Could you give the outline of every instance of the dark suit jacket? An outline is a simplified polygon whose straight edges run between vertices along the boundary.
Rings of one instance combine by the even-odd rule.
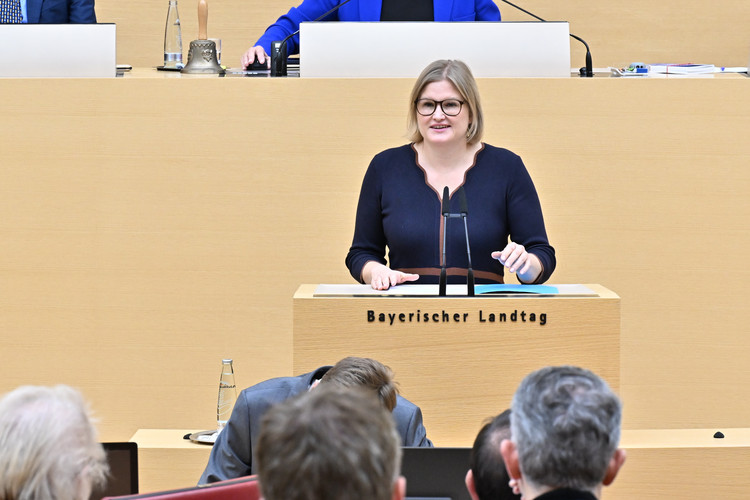
[[[28,23],[33,24],[56,24],[79,23],[96,23],[96,18],[94,6],[94,0],[27,0],[27,15]]]
[[[219,435],[212,449],[207,466],[200,479],[199,484],[203,484],[250,475],[257,473],[252,454],[252,447],[258,436],[261,418],[272,405],[308,390],[312,381],[320,378],[331,366],[326,366],[309,373],[295,377],[283,377],[265,381],[242,391],[236,402],[231,416],[225,428]],[[399,395],[393,413],[398,433],[404,446],[421,447],[433,447],[432,443],[426,436],[420,408]]]

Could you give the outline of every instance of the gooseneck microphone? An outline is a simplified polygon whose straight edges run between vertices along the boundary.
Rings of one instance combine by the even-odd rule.
[[[571,33],[568,35],[584,44],[586,51],[586,63],[585,67],[580,68],[579,73],[581,77],[593,77],[593,66],[591,53],[588,44],[581,38]],[[540,17],[507,0],[500,0],[503,2],[513,7],[542,22],[549,22]]]
[[[449,197],[450,195],[448,186],[445,186],[443,191],[442,202],[443,232],[442,250],[441,269],[439,281],[439,296],[446,296],[447,282],[446,239],[447,231],[447,221],[450,216],[449,201]]]
[[[449,205],[450,190],[446,185],[443,190],[442,205],[441,209],[443,220],[443,230],[441,268],[439,283],[439,296],[446,296],[447,290],[447,260],[446,256],[447,238],[447,224],[449,218],[462,218],[466,240],[467,256],[468,261],[467,278],[467,296],[475,296],[474,277],[471,261],[471,254],[470,250],[467,219],[468,212],[465,192],[462,185],[458,190],[460,209],[460,213],[451,213]]]
[[[299,29],[279,41],[273,41],[271,45],[271,70],[270,72],[271,76],[287,76],[287,41],[300,32]],[[340,8],[351,0],[345,0],[338,4],[331,9],[315,19],[311,22],[317,22],[326,17]]]
[[[467,273],[467,296],[474,296],[474,277],[471,260],[471,254],[469,241],[468,226],[467,220],[468,212],[466,196],[463,186],[462,185],[459,189],[460,214],[464,224],[464,229],[466,242],[468,266]]]

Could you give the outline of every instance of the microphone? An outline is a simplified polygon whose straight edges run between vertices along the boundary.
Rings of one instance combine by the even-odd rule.
[[[439,281],[439,296],[446,296],[447,282],[446,249],[447,221],[450,216],[449,199],[449,190],[448,186],[445,186],[443,191],[442,204],[443,228],[442,256],[441,263],[441,269]]]
[[[446,185],[443,190],[442,205],[441,209],[443,220],[443,235],[442,250],[441,269],[439,283],[439,296],[446,296],[447,288],[447,260],[446,256],[447,238],[447,224],[449,218],[463,218],[466,241],[468,264],[467,275],[467,296],[475,296],[474,285],[474,276],[471,262],[471,258],[469,242],[467,218],[468,212],[465,192],[462,185],[458,190],[460,206],[460,213],[451,213],[449,205],[449,189]]]
[[[468,214],[466,195],[462,185],[459,189],[460,213],[463,220],[466,243],[468,264],[467,275],[467,296],[475,296],[474,289],[474,277],[471,260],[471,255],[469,241],[467,218]]]
[[[279,41],[273,41],[271,45],[271,76],[287,76],[287,41],[300,32],[299,29]],[[317,22],[334,12],[351,0],[344,0],[325,13],[313,20],[312,22]]]
[[[583,43],[586,49],[586,66],[579,69],[579,74],[582,77],[593,77],[593,66],[591,54],[588,44],[581,38],[571,33],[569,36]],[[522,8],[507,0],[500,0],[503,2],[513,7],[542,22],[547,22],[546,20]]]

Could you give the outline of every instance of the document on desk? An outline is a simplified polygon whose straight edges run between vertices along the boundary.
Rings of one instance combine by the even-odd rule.
[[[475,292],[477,296],[490,297],[542,297],[557,296],[580,297],[598,297],[597,293],[584,285],[576,284],[534,285],[504,284],[480,284],[475,286]],[[370,285],[358,284],[319,284],[314,293],[314,297],[336,297],[349,296],[353,297],[370,296],[432,297],[439,296],[438,285],[429,285],[407,284],[394,286],[386,290],[374,290]],[[450,297],[467,297],[467,285],[454,284],[446,286],[446,295]]]
[[[678,74],[678,75],[699,74],[709,74],[714,73],[715,67],[713,64],[697,64],[689,63],[679,64],[660,63],[656,64],[650,64],[648,67],[649,73]]]

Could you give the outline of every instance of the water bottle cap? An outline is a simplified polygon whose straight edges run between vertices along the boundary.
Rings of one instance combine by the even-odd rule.
[[[226,364],[227,363],[231,363],[234,361],[231,359],[224,359],[223,358],[222,363]]]

